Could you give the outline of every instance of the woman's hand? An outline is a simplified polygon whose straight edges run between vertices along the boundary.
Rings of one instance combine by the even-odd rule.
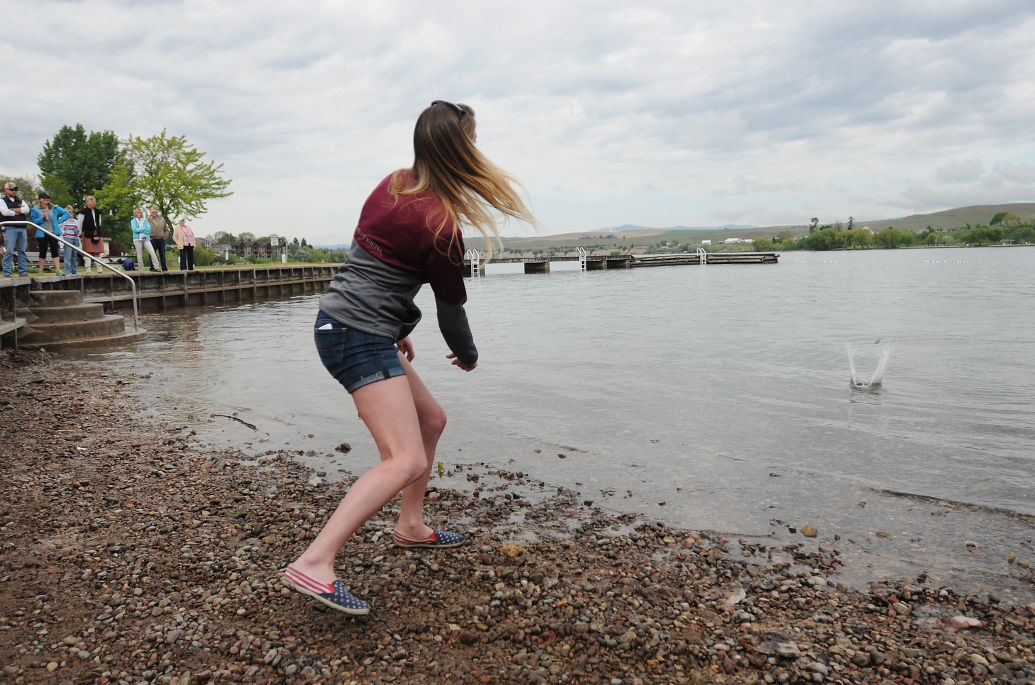
[[[403,354],[407,361],[412,362],[415,356],[412,344],[408,337],[399,340],[396,344],[399,351]]]
[[[477,362],[469,365],[463,362],[457,358],[455,354],[448,354],[447,359],[452,359],[452,365],[456,366],[461,369],[465,371],[469,372],[473,370],[477,367]]]

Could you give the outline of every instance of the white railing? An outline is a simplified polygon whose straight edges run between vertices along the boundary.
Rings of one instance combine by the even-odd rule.
[[[466,251],[465,256],[470,262],[471,268],[471,277],[477,277],[481,276],[481,270],[480,266],[481,256],[478,250],[471,248]]]
[[[102,267],[128,280],[132,290],[134,317],[134,331],[139,330],[138,317],[138,305],[135,281],[129,276],[123,272],[107,264],[91,255],[77,246],[70,244],[61,237],[30,221],[4,221],[0,223],[0,227],[8,225],[15,226],[19,225],[32,226],[41,231],[48,236],[54,238],[64,245],[71,248],[79,254],[83,255],[85,264],[89,264],[89,260],[93,260]],[[7,245],[7,249],[11,249],[13,246]],[[17,254],[13,256],[17,259]]]
[[[587,250],[579,245],[576,250],[579,260],[580,265],[580,269],[583,271],[587,270],[588,256]]]
[[[696,251],[698,255],[700,260],[700,264],[703,265],[707,264],[707,258],[708,252],[702,247],[698,247]]]

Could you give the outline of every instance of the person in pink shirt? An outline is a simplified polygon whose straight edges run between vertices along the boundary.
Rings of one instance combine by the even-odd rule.
[[[173,238],[179,252],[179,266],[180,270],[186,270],[190,271],[194,270],[194,250],[196,243],[195,237],[190,227],[185,223],[185,219],[181,218],[174,229]]]

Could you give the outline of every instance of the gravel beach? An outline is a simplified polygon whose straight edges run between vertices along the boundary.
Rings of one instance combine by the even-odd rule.
[[[434,526],[468,533],[469,545],[449,550],[402,550],[391,545],[395,502],[367,524],[339,555],[339,574],[354,593],[372,604],[370,616],[354,618],[327,609],[281,585],[280,573],[315,534],[352,480],[328,483],[285,450],[254,456],[199,444],[189,426],[128,418],[136,414],[119,392],[124,381],[112,375],[89,378],[57,355],[0,351],[0,488],[0,683],[15,683],[664,683],[1035,683],[1035,604],[1015,605],[960,594],[920,577],[854,591],[828,580],[841,562],[836,546],[809,540],[771,548],[601,510],[568,489],[545,487],[520,473],[464,467],[475,495],[431,488],[427,510]],[[1018,571],[1031,579],[1030,559],[1016,559]]]

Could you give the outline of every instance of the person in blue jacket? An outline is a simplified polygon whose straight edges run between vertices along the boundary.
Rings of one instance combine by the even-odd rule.
[[[153,266],[159,262],[150,239],[151,228],[141,209],[136,209],[131,224],[133,239],[137,260],[137,267],[142,269],[143,263],[143,250],[145,247],[151,258],[151,266],[150,271],[155,272],[159,270]]]
[[[54,206],[48,193],[40,191],[38,195],[38,206],[31,209],[29,221],[41,227],[53,234],[61,236],[61,224],[69,218],[69,213],[60,206]],[[42,273],[45,269],[48,250],[52,258],[55,272],[59,275],[65,275],[60,266],[59,241],[55,238],[38,229],[35,233],[39,254],[39,268]]]

